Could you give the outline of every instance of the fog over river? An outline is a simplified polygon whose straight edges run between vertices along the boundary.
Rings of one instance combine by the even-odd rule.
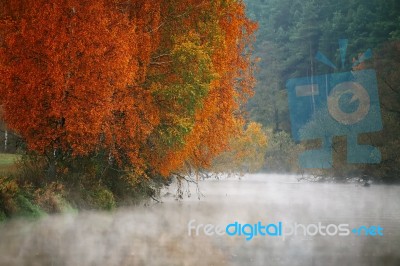
[[[178,201],[174,197],[175,190],[174,185],[163,192],[163,203],[153,203],[145,207],[122,208],[112,212],[86,212],[57,215],[45,217],[37,221],[15,220],[0,225],[0,265],[170,265],[288,265],[292,266],[333,265],[400,265],[400,187],[373,184],[369,187],[352,184],[298,183],[295,176],[259,174],[230,179],[201,181],[199,185],[203,196],[199,201],[194,184],[190,186],[191,197]],[[207,235],[202,225],[208,224],[226,226],[237,221],[240,224],[255,224],[259,221],[265,225],[270,224],[286,226],[298,224],[306,225],[332,225],[347,224],[350,230],[364,226],[369,229],[373,226],[383,228],[382,236],[375,232],[375,236],[365,234],[366,230],[362,230],[360,235],[351,232],[347,235],[341,235],[331,226],[330,235],[268,235],[254,235],[250,241],[243,235],[230,236],[226,233],[222,235]],[[232,225],[230,233],[236,229]],[[210,225],[207,232],[212,232]]]

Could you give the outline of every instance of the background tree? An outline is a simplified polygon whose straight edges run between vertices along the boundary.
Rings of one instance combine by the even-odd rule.
[[[211,170],[216,173],[228,173],[232,174],[245,173],[252,173],[257,172],[263,168],[268,142],[266,134],[260,123],[250,122],[245,129],[241,130],[242,133],[237,137],[231,139],[229,143],[229,149],[215,158]],[[240,123],[238,126],[243,127]]]
[[[271,143],[282,139],[281,131],[290,136],[290,125],[285,82],[290,78],[317,75],[352,70],[353,58],[358,58],[360,54],[370,48],[378,55],[374,57],[375,64],[368,66],[377,69],[382,104],[384,124],[384,134],[395,135],[397,126],[392,126],[396,108],[393,102],[398,102],[394,92],[382,80],[386,75],[393,76],[398,75],[394,61],[389,62],[387,55],[396,58],[396,45],[387,45],[392,42],[396,43],[399,39],[399,26],[400,6],[398,1],[391,0],[383,2],[378,0],[366,1],[359,0],[343,1],[323,0],[319,1],[309,0],[304,1],[274,0],[248,0],[248,13],[250,17],[259,22],[261,28],[256,32],[257,40],[255,44],[255,56],[260,58],[259,70],[256,75],[257,83],[255,90],[255,96],[249,102],[247,107],[251,119],[261,123],[264,127],[272,129],[273,134],[270,138],[269,145],[280,147]],[[343,160],[345,146],[340,139],[335,141],[337,153],[334,168],[331,173],[324,173],[336,175],[339,171],[341,176],[370,174],[377,177],[386,176],[392,180],[396,179],[397,167],[392,166],[391,175],[388,166],[384,172],[382,168],[388,161],[395,161],[395,143],[391,141],[379,144],[379,137],[371,136],[364,142],[371,143],[371,139],[383,150],[389,151],[385,160],[380,166],[368,166],[362,165],[348,167]],[[345,64],[342,68],[338,43],[338,39],[349,39],[348,53]],[[317,51],[323,52],[338,68],[334,70],[318,62],[314,58]],[[292,169],[285,156],[274,156],[281,159],[281,165],[286,165],[285,169]],[[265,166],[270,170],[275,171],[280,169],[271,169],[271,161],[266,161]],[[392,78],[391,86],[395,89],[397,82]],[[392,113],[385,111],[385,106],[391,106]],[[310,147],[316,145],[304,143]],[[382,63],[377,62],[387,62],[387,67]],[[296,153],[296,145],[292,146]]]

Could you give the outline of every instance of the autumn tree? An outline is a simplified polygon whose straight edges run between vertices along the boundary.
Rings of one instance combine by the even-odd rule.
[[[2,87],[2,100],[7,124],[26,140],[30,149],[49,155],[60,151],[77,155],[84,155],[97,150],[105,144],[112,152],[116,152],[123,137],[127,145],[133,145],[129,154],[133,163],[139,158],[135,153],[140,142],[156,121],[154,117],[144,118],[139,115],[141,107],[151,105],[147,102],[146,91],[136,91],[130,89],[141,76],[139,72],[139,59],[146,58],[145,51],[138,48],[152,46],[140,43],[143,38],[127,15],[117,11],[117,7],[105,2],[79,1],[56,1],[50,4],[43,1],[10,1],[8,11],[10,15],[4,18],[10,24],[2,46],[2,65],[4,69],[5,83]],[[131,130],[121,133],[123,122],[130,123],[125,127]]]
[[[191,6],[187,8],[187,1],[175,1],[173,7],[169,6],[162,9],[173,10],[171,14],[167,16],[171,18],[165,25],[166,29],[171,28],[163,35],[162,44],[170,44],[169,55],[164,57],[164,63],[170,59],[172,68],[165,68],[173,74],[165,75],[158,84],[156,96],[161,104],[162,113],[160,126],[153,139],[159,149],[150,155],[159,168],[161,173],[165,174],[189,165],[194,168],[203,168],[209,166],[213,158],[227,148],[231,137],[239,132],[236,125],[241,118],[240,109],[252,93],[253,77],[253,67],[250,57],[251,50],[249,46],[256,25],[250,22],[246,16],[243,3],[236,1],[191,1]],[[178,35],[170,35],[170,31],[179,32]],[[164,49],[160,54],[166,54]]]
[[[229,142],[229,149],[218,156],[213,161],[212,171],[219,173],[231,173],[236,174],[253,173],[261,170],[265,164],[265,158],[268,145],[268,141],[266,133],[261,124],[254,122],[250,122],[245,128],[242,124],[238,124],[241,133],[233,138]]]
[[[46,156],[50,161],[81,157],[101,157],[104,164],[131,171],[138,175],[169,175],[174,171],[181,171],[185,166],[198,167],[208,166],[213,158],[226,148],[231,137],[238,132],[235,126],[241,118],[241,107],[251,94],[253,65],[250,56],[252,35],[256,25],[247,19],[242,1],[228,0],[209,1],[203,0],[154,1],[138,0],[111,0],[97,1],[57,0],[50,2],[42,0],[9,0],[1,3],[0,16],[0,73],[2,78],[0,85],[0,95],[6,123],[26,141],[29,149]]]

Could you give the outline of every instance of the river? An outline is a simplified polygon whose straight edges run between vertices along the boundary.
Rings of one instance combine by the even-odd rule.
[[[0,265],[186,265],[288,265],[292,266],[333,265],[400,265],[400,187],[374,184],[369,187],[365,187],[355,184],[336,184],[297,182],[296,176],[257,174],[237,178],[201,181],[199,185],[203,196],[199,199],[194,185],[189,186],[190,198],[185,192],[183,200],[176,201],[172,194],[175,190],[174,186],[162,192],[164,202],[129,208],[123,208],[110,212],[82,212],[48,216],[36,221],[14,220],[0,225]],[[259,222],[278,226],[280,221],[286,230],[289,225],[311,225],[326,226],[331,225],[331,235],[313,234],[309,231],[304,235],[301,229],[299,235],[255,235],[251,240],[247,240],[245,235],[230,236],[222,231],[220,235],[210,229],[218,225],[225,230],[228,224],[255,224]],[[359,236],[352,232],[346,235],[336,234],[334,227],[339,224],[347,225],[349,229],[365,226],[368,230],[373,226],[382,228],[382,235],[372,233],[368,235],[362,230]],[[208,229],[204,230],[205,224],[209,224]],[[231,227],[232,233],[236,227]]]

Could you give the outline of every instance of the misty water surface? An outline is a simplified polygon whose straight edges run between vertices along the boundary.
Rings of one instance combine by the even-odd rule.
[[[163,203],[142,207],[120,209],[111,213],[103,212],[87,212],[50,216],[34,222],[15,220],[0,226],[0,265],[186,265],[360,265],[400,265],[400,186],[373,185],[369,187],[347,184],[298,183],[295,177],[279,175],[259,175],[247,175],[241,179],[213,180],[200,181],[200,188],[204,196],[198,201],[195,186],[190,187],[192,197],[177,202],[170,193],[174,193],[174,187],[164,192]],[[381,225],[384,229],[384,236],[314,237],[295,236],[289,237],[256,237],[248,242],[241,236],[188,236],[188,222],[193,219],[198,223],[226,224],[236,221],[247,223],[255,223],[259,221],[271,222],[326,223],[347,223],[355,226],[368,225]]]

